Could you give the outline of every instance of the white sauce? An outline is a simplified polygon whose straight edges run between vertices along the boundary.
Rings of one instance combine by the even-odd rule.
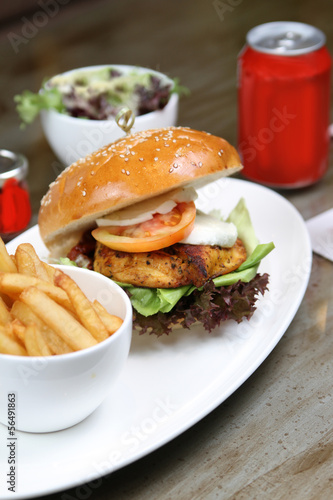
[[[195,245],[217,245],[223,247],[230,248],[235,244],[237,237],[237,227],[232,223],[227,223],[209,215],[201,213],[197,213],[194,226],[192,231],[188,237],[180,241],[179,243],[185,243]]]

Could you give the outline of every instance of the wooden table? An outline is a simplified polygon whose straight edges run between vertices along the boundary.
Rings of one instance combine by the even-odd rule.
[[[75,498],[106,499],[285,499],[327,499],[333,495],[333,407],[332,403],[333,353],[333,324],[332,319],[333,285],[333,267],[331,262],[314,254],[311,277],[304,299],[293,321],[278,345],[251,377],[230,397],[214,411],[183,434],[148,456],[102,479],[98,487],[75,488],[67,492],[51,495],[55,499]],[[19,14],[2,23],[0,35],[0,104],[1,116],[0,129],[1,147],[25,153],[30,163],[30,185],[35,223],[41,197],[61,167],[48,146],[38,122],[21,131],[11,98],[24,89],[37,90],[43,78],[76,67],[103,63],[135,64],[160,70],[180,79],[181,83],[191,89],[191,96],[181,99],[179,124],[221,135],[236,145],[236,59],[250,28],[264,22],[279,20],[299,21],[315,25],[326,33],[328,46],[333,54],[333,3],[329,0],[282,0],[278,2],[227,0],[205,2],[199,0],[139,1],[123,0],[87,2],[54,0],[55,9],[43,25],[29,33],[26,23],[35,19],[33,11]],[[300,212],[305,220],[332,207],[333,163],[322,181],[308,188],[281,192]],[[12,33],[18,35],[15,45]]]

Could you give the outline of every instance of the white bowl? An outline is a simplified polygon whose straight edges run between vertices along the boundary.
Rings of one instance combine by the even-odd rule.
[[[105,145],[106,145],[126,135],[119,127],[114,119],[108,120],[93,120],[77,118],[65,115],[54,110],[42,110],[40,114],[44,133],[51,147],[55,154],[62,163],[67,166]],[[177,94],[172,94],[166,106],[162,109],[139,116],[135,118],[135,122],[131,130],[132,133],[152,128],[161,128],[176,125],[178,116],[178,105],[179,99]],[[161,78],[163,82],[170,83],[173,87],[174,81],[162,73],[145,68],[125,65],[101,65],[82,68],[64,73],[65,75],[73,72],[84,71],[91,69],[101,69],[105,67],[111,67],[117,69],[123,73],[127,73],[134,70],[141,73],[149,72]]]
[[[71,353],[44,357],[29,357],[0,354],[0,422],[7,427],[9,423],[8,410],[13,408],[11,404],[14,397],[15,415],[15,429],[23,431],[38,433],[58,431],[79,423],[93,412],[109,394],[113,384],[124,367],[129,353],[132,334],[132,306],[126,293],[117,285],[109,279],[95,272],[71,266],[55,266],[62,270],[75,280],[90,300],[97,298],[109,312],[118,315],[124,320],[122,326],[106,340],[92,347]]]

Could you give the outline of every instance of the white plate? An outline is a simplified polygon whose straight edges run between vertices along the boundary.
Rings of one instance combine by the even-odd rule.
[[[261,264],[260,272],[268,272],[270,276],[269,291],[259,301],[257,310],[250,322],[236,323],[228,322],[210,334],[197,327],[189,331],[179,331],[166,338],[134,335],[128,364],[110,396],[93,414],[80,424],[62,432],[43,434],[17,433],[17,474],[16,493],[8,492],[4,471],[8,472],[7,429],[0,425],[0,498],[29,498],[70,488],[116,470],[148,454],[180,434],[213,410],[238,388],[258,367],[277,344],[295,315],[306,290],[311,268],[311,245],[303,219],[294,207],[282,197],[271,190],[249,182],[232,179],[225,179],[200,189],[198,206],[204,210],[219,208],[226,216],[241,197],[245,197],[257,235],[261,242],[274,241],[276,248]],[[38,227],[34,227],[7,245],[11,253],[20,242],[32,242],[41,257],[47,257],[47,251],[39,238]],[[19,418],[19,400],[17,406],[17,418]]]

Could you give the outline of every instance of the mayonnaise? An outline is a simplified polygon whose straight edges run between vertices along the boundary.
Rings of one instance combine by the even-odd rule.
[[[188,237],[180,241],[179,243],[183,243],[195,245],[217,245],[223,247],[230,248],[235,244],[237,237],[237,227],[232,223],[223,222],[216,218],[206,214],[199,212],[196,216],[193,230]]]

